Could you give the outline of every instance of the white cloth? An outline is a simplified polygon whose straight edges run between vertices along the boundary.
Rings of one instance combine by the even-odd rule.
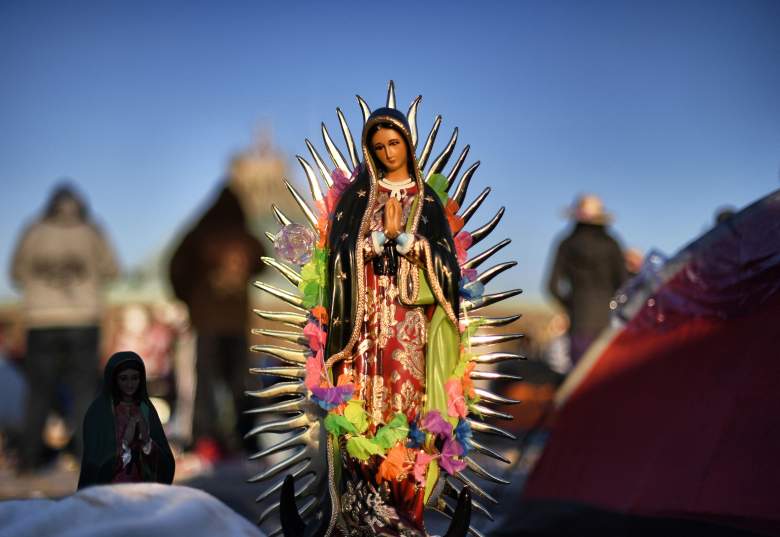
[[[89,487],[61,500],[16,500],[0,502],[0,537],[147,537],[157,535],[204,537],[228,535],[232,537],[265,537],[264,533],[257,527],[212,496],[200,490],[181,486],[171,486],[149,483],[136,483]]]

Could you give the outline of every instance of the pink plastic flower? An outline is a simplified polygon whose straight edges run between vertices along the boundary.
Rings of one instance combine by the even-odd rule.
[[[322,367],[322,360],[316,356],[310,356],[307,360],[305,366],[306,371],[305,384],[308,389],[311,390],[316,387],[319,387],[321,381]]]
[[[309,346],[312,351],[316,353],[324,348],[327,336],[325,332],[314,322],[310,322],[303,328],[303,333],[307,338],[309,342]]]
[[[463,393],[462,381],[458,378],[449,379],[445,384],[445,389],[448,399],[448,415],[453,417],[457,416],[465,419],[468,411]]]
[[[472,237],[470,233],[466,231],[460,231],[454,238],[456,253],[458,260],[459,264],[464,263],[467,259],[467,249],[472,245],[473,241]]]
[[[416,481],[421,485],[425,485],[426,473],[428,465],[435,457],[434,455],[430,455],[421,450],[417,454],[413,469],[413,475]]]

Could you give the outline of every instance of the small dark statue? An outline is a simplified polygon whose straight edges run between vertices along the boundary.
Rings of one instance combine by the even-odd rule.
[[[114,354],[105,366],[103,390],[89,408],[84,419],[84,452],[78,488],[99,484],[150,482],[169,484],[173,481],[175,463],[159,418],[148,396],[144,363],[137,353],[127,351]]]

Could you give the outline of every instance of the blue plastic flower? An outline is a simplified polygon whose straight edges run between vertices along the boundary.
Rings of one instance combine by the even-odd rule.
[[[425,440],[425,433],[421,430],[419,428],[417,424],[417,420],[410,421],[408,436],[409,440],[406,447],[413,448],[421,448]]]
[[[472,430],[470,425],[465,419],[460,419],[454,431],[455,440],[461,445],[464,457],[472,449],[471,440],[472,436]]]

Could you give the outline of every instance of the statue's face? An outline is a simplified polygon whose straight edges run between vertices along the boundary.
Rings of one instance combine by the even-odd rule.
[[[371,136],[370,143],[375,155],[379,160],[383,166],[387,177],[392,178],[401,176],[406,177],[408,173],[407,165],[408,155],[407,145],[402,135],[392,128],[381,128]]]
[[[126,398],[132,398],[138,390],[140,384],[141,376],[140,372],[134,369],[125,369],[116,376],[116,382],[122,396]]]

